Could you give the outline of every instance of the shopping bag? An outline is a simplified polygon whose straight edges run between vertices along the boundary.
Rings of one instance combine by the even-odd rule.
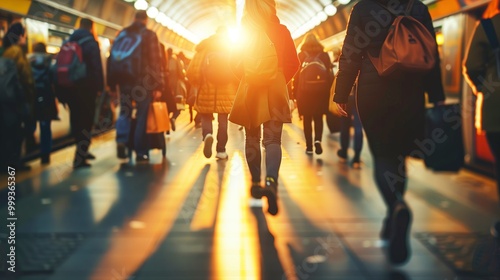
[[[168,110],[165,102],[152,102],[149,109],[148,114],[147,122],[146,133],[157,133],[164,132],[170,130],[170,124]]]
[[[451,104],[449,105],[435,106],[426,110],[426,118],[425,139],[419,142],[419,147],[425,156],[424,160],[426,167],[435,171],[449,171],[456,172],[464,165],[464,148],[462,130],[462,121],[459,104]]]
[[[334,116],[341,117],[341,115],[336,103],[333,100],[335,92],[336,83],[336,79],[334,76],[334,80],[330,89],[329,104],[328,102],[329,106],[328,108],[330,113],[334,115]]]

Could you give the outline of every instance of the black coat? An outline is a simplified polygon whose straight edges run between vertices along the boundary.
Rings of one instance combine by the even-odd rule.
[[[380,77],[367,55],[378,57],[380,50],[395,16],[389,13],[382,5],[387,5],[388,0],[361,0],[352,9],[339,62],[339,70],[337,74],[334,101],[338,103],[346,103],[354,82],[359,74],[357,100],[358,111],[372,151],[375,155],[384,156],[390,156],[405,155],[415,149],[415,140],[423,138],[425,102],[424,92],[428,93],[429,101],[434,102],[444,100],[444,93],[442,83],[439,58],[433,69],[424,75],[411,74],[398,72],[388,77]],[[423,23],[434,36],[435,34],[431,18],[426,5],[416,0],[410,13],[413,17]],[[403,12],[409,0],[400,0],[401,5],[395,7]]]
[[[99,46],[96,40],[90,40],[83,43],[81,47],[83,59],[87,67],[87,74],[86,78],[79,82],[78,87],[83,87],[90,92],[94,94],[94,99],[97,92],[104,90],[104,83],[103,70],[101,56]],[[70,36],[69,41],[78,41],[84,38],[89,36],[93,36],[88,30],[82,29],[78,29]]]
[[[332,70],[333,66],[327,53],[322,51],[306,50],[303,49],[298,55],[299,60],[302,65],[308,55],[314,57],[319,54],[319,58],[323,63],[330,74],[331,72],[331,77],[329,77],[328,86],[325,87],[324,91],[319,93],[315,92],[302,91],[298,90],[300,81],[301,70],[295,75],[293,85],[294,83],[294,96],[297,101],[298,112],[301,115],[326,114],[328,112],[328,108],[330,91],[331,84],[333,80],[333,74]]]
[[[46,121],[47,120],[58,120],[58,112],[56,104],[54,88],[53,86],[55,73],[51,67],[52,61],[52,57],[49,55],[41,53],[35,53],[30,56],[29,60],[34,78],[35,86],[35,92],[34,111],[36,120]]]

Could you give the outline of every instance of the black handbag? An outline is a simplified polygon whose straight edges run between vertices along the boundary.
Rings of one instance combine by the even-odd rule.
[[[424,160],[426,167],[435,171],[448,171],[457,172],[464,164],[464,149],[462,129],[461,109],[459,104],[450,104],[448,105],[435,106],[426,110],[426,123],[425,134],[426,138],[422,141],[422,150],[425,155]]]

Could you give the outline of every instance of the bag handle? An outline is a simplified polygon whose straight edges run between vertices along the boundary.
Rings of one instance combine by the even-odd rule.
[[[493,50],[494,56],[495,54],[497,73],[497,75],[500,79],[500,46],[497,35],[496,36],[496,31],[493,24],[491,19],[482,19],[481,22],[482,26],[485,31],[487,38]]]

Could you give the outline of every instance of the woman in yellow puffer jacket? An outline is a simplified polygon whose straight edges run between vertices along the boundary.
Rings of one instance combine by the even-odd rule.
[[[228,120],[228,115],[231,111],[238,85],[238,81],[231,71],[229,65],[230,52],[228,38],[225,28],[219,28],[216,34],[202,41],[196,48],[197,53],[195,55],[187,70],[187,77],[191,84],[198,89],[194,109],[201,115],[202,133],[204,144],[204,153],[205,157],[210,158],[212,154],[213,134],[212,122],[214,113],[218,113],[218,127],[216,151],[216,158],[221,159],[228,159],[225,147],[228,140],[227,128]]]

